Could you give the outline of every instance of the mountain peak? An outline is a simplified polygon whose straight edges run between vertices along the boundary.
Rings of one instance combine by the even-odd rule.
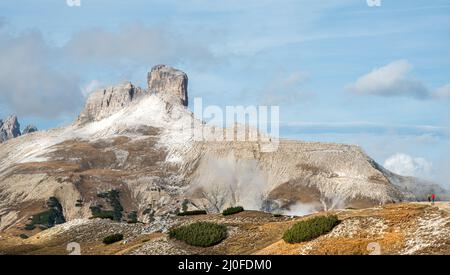
[[[83,124],[104,119],[138,101],[144,97],[149,95],[153,95],[157,96],[166,102],[172,104],[180,104],[184,106],[188,104],[187,86],[188,80],[187,75],[183,72],[174,68],[164,65],[157,65],[149,72],[147,80],[148,86],[147,90],[137,87],[128,81],[118,85],[98,90],[90,94],[83,110],[77,119],[76,124]]]
[[[179,70],[166,65],[155,65],[152,69],[148,74],[147,85],[148,83],[148,91],[152,94],[154,94],[160,97],[167,102],[174,104],[181,104],[184,106],[188,106],[188,96],[187,91],[188,79],[187,74]]]

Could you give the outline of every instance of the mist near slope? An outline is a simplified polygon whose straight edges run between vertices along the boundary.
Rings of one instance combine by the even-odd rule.
[[[269,210],[264,207],[268,195],[272,188],[268,183],[266,173],[259,168],[258,160],[252,159],[236,159],[233,152],[223,157],[219,157],[211,155],[206,155],[200,162],[190,190],[201,190],[201,197],[204,202],[203,206],[210,211],[219,212],[228,207],[233,206],[241,206],[248,210],[264,210],[279,214],[302,216],[323,210],[331,202],[320,202],[307,204],[299,202],[289,206],[281,208],[275,201],[275,207]],[[333,200],[331,208],[333,208],[340,204],[340,200]]]
[[[260,210],[262,202],[268,191],[267,176],[259,169],[257,161],[252,159],[244,160],[236,160],[232,152],[226,156],[219,158],[217,156],[207,155],[200,162],[197,170],[197,174],[193,181],[192,189],[201,189],[203,198],[207,201],[207,207],[211,210],[220,211],[227,207],[240,205],[247,209]]]
[[[288,207],[290,208],[284,210],[278,211],[278,213],[291,216],[302,216],[314,213],[320,211],[319,205],[316,203],[303,203],[299,202],[295,204]]]

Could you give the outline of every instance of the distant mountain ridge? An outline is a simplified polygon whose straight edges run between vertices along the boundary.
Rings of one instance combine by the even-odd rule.
[[[8,117],[4,120],[0,119],[0,143],[4,142],[10,139],[16,138],[16,137],[34,132],[38,131],[37,127],[33,125],[27,125],[23,131],[22,133],[20,130],[20,125],[18,121],[17,116],[13,115]]]

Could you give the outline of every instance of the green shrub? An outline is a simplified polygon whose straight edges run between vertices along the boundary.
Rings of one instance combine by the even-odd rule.
[[[182,203],[182,212],[187,212],[188,210],[188,206],[189,200],[185,199],[184,199]]]
[[[339,221],[336,215],[332,215],[328,216],[319,216],[315,217],[299,222],[295,224],[289,229],[285,232],[283,236],[283,240],[289,243],[297,243],[307,241],[314,239],[331,231],[335,226],[339,224]]]
[[[127,223],[136,223],[138,222],[138,218],[137,213],[136,211],[133,211],[127,215],[128,220]]]
[[[207,247],[212,246],[219,243],[227,237],[227,231],[225,226],[214,223],[208,222],[198,222],[189,225],[171,229],[169,232],[169,236],[178,240],[184,241],[186,243],[190,245],[203,247]]]
[[[24,228],[25,230],[30,231],[35,229],[37,227],[33,224],[26,224]]]
[[[113,234],[108,236],[103,239],[103,243],[107,245],[110,244],[123,240],[123,234]]]
[[[244,208],[240,206],[236,206],[238,207],[230,207],[224,210],[222,213],[224,216],[229,215],[235,214],[240,212],[244,211]]]
[[[39,213],[34,214],[29,220],[31,221],[25,227],[26,230],[33,230],[37,225],[40,229],[45,228],[45,229],[53,227],[54,225],[61,224],[65,222],[65,218],[63,214],[63,210],[61,205],[56,197],[51,197],[47,200],[46,205],[49,209]]]
[[[192,211],[187,211],[178,213],[177,216],[185,216],[200,215],[204,215],[208,213],[204,210],[194,210]]]
[[[112,220],[116,221],[120,221],[122,220],[122,216],[123,208],[120,202],[120,192],[114,189],[109,191],[97,194],[97,197],[105,199],[111,206],[114,209],[111,211],[105,211],[101,210],[102,206],[97,206],[97,209],[91,209],[92,214],[94,218],[106,218],[110,219],[112,212]]]
[[[22,239],[28,239],[29,237],[25,234],[21,234],[18,236]]]

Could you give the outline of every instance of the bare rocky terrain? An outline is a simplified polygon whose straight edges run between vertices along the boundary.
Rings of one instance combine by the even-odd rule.
[[[72,238],[72,229],[80,233],[80,237],[100,238],[104,229],[110,232],[121,230],[134,236],[129,242],[140,248],[129,250],[133,253],[153,254],[157,251],[170,254],[177,253],[255,253],[280,239],[279,235],[295,218],[274,218],[270,213],[250,212],[222,221],[230,223],[230,234],[242,226],[246,228],[273,227],[266,239],[261,237],[265,246],[242,248],[239,243],[218,246],[210,250],[195,250],[182,246],[169,246],[166,236],[158,231],[164,231],[175,214],[183,210],[206,209],[210,213],[216,213],[231,205],[242,205],[246,209],[295,215],[349,208],[358,209],[369,208],[375,214],[382,210],[371,207],[397,202],[424,200],[429,192],[438,193],[441,199],[448,199],[448,192],[436,184],[393,174],[382,167],[365,154],[362,148],[352,145],[284,140],[275,142],[253,129],[245,130],[245,136],[258,136],[257,140],[212,141],[193,138],[198,132],[219,137],[224,135],[224,130],[206,124],[194,117],[187,107],[187,75],[181,71],[159,64],[149,72],[147,90],[128,82],[96,91],[89,96],[84,109],[74,123],[64,127],[17,136],[0,144],[0,232],[7,234],[5,242],[18,241],[18,251],[10,247],[4,251],[43,253],[47,251],[65,253],[59,238],[66,241]],[[64,224],[55,226],[60,215],[64,215]],[[97,217],[108,217],[116,222],[92,219]],[[20,234],[26,234],[30,239],[17,241]],[[56,239],[44,237],[53,232],[57,230]],[[112,245],[105,253],[119,253]],[[62,207],[49,206],[49,200],[55,201]],[[206,219],[224,219],[219,216],[207,215]],[[92,247],[92,253],[101,253],[100,247]],[[363,213],[347,211],[339,215]],[[432,207],[430,214],[439,211]],[[53,251],[52,242],[58,243]],[[40,242],[49,247],[46,251]],[[84,234],[85,231],[99,234]],[[240,130],[238,124],[233,131]],[[141,223],[126,224],[130,221]]]

